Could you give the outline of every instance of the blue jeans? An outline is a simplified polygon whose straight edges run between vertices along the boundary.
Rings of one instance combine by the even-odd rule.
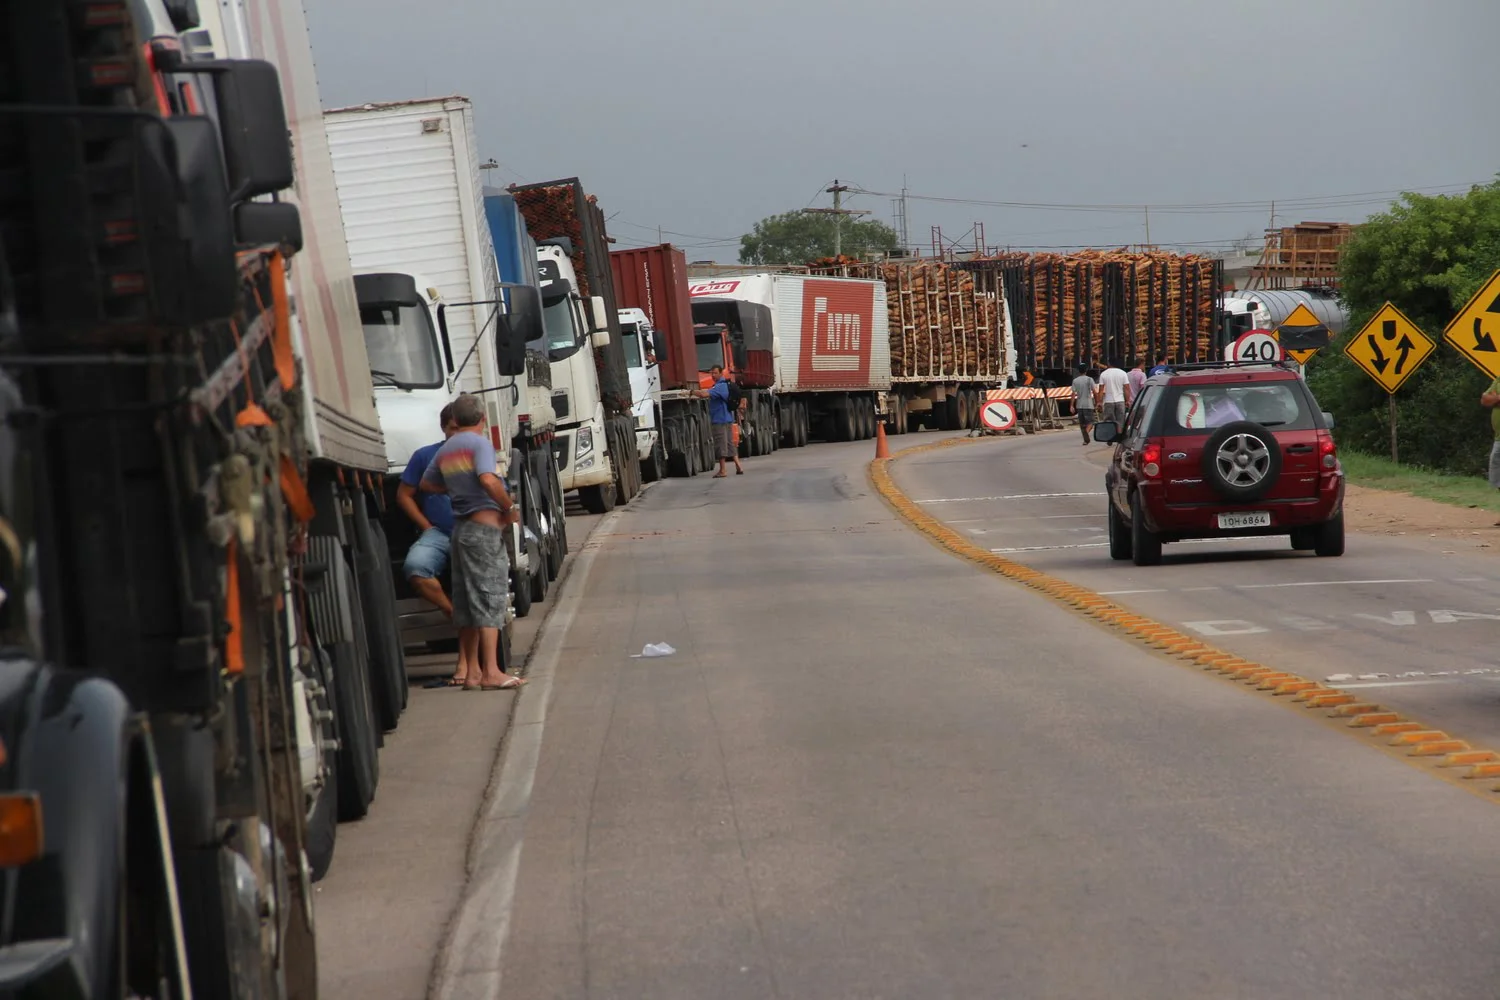
[[[451,542],[449,535],[434,526],[425,530],[409,549],[403,565],[403,573],[406,580],[414,577],[435,579],[441,576],[448,566]]]

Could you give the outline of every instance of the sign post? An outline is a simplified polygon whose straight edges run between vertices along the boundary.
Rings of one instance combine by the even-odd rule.
[[[1435,350],[1436,344],[1388,301],[1345,347],[1345,354],[1388,393],[1391,458],[1398,462],[1397,408],[1394,396],[1397,390]]]

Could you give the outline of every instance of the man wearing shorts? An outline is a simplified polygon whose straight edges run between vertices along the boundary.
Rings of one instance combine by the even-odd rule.
[[[1123,428],[1126,413],[1132,398],[1132,393],[1128,374],[1116,364],[1111,363],[1099,376],[1099,388],[1102,394],[1101,421],[1114,421],[1118,428]]]
[[[737,414],[730,409],[729,402],[730,395],[729,386],[721,366],[713,366],[710,371],[715,383],[705,394],[709,402],[710,420],[714,442],[719,464],[717,472],[713,478],[726,478],[726,461],[733,461],[738,476],[745,472],[739,458],[734,435]]]
[[[496,454],[486,431],[483,405],[476,396],[465,394],[453,402],[452,421],[456,430],[439,449],[420,480],[423,492],[446,494],[451,500],[454,518],[451,552],[453,572],[453,621],[458,626],[462,662],[468,665],[463,690],[495,690],[519,687],[523,680],[502,672],[497,657],[500,630],[504,628],[509,590],[509,562],[505,542],[505,527],[518,521],[518,511],[496,471]]]
[[[1500,490],[1500,378],[1496,378],[1482,395],[1480,401],[1482,406],[1490,410],[1493,435],[1493,439],[1488,466],[1488,482],[1493,487]],[[1500,520],[1495,524],[1500,527]]]
[[[1094,420],[1095,410],[1094,406],[1096,390],[1095,381],[1087,374],[1087,365],[1079,364],[1077,370],[1078,374],[1071,384],[1075,399],[1075,408],[1078,424],[1082,433],[1083,443],[1086,447],[1090,442],[1089,432]]]
[[[440,609],[448,617],[452,618],[453,608],[439,580],[448,567],[450,551],[450,538],[454,524],[451,500],[444,494],[418,492],[422,477],[444,441],[420,447],[413,453],[401,475],[396,497],[396,504],[417,527],[421,534],[408,550],[403,567],[403,574],[416,594]],[[452,404],[441,410],[440,423],[445,441],[456,429],[452,422]]]

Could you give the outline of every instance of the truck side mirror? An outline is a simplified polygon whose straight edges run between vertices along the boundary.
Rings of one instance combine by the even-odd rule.
[[[234,225],[237,243],[243,246],[266,245],[290,246],[292,254],[300,251],[304,245],[299,209],[293,204],[282,202],[261,202],[247,201],[236,205],[234,209]]]
[[[497,320],[496,353],[499,374],[507,376],[518,376],[526,373],[526,344],[544,336],[540,290],[526,286],[517,286],[507,289],[509,312]]]
[[[276,192],[291,186],[295,177],[290,138],[277,70],[272,63],[262,60],[223,60],[182,64],[181,72],[208,72],[214,76],[216,97],[233,200],[238,201]]]
[[[604,298],[600,296],[591,296],[586,300],[589,312],[590,329],[596,331],[608,331],[608,321]]]
[[[669,360],[668,338],[663,335],[662,331],[653,329],[650,340],[650,349],[655,358],[655,362],[659,365]]]
[[[610,332],[606,329],[600,329],[591,334],[591,346],[596,349],[603,349],[608,347],[611,342]]]
[[[180,267],[158,270],[157,280],[166,282],[168,287],[157,286],[165,314],[189,325],[230,316],[236,309],[239,284],[235,260],[234,224],[226,197],[225,167],[220,154],[218,129],[207,116],[174,116],[162,122],[171,139],[172,157],[179,190],[174,218],[178,221],[181,255]]]

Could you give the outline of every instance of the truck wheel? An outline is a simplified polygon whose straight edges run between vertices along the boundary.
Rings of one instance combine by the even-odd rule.
[[[378,778],[378,753],[368,671],[358,662],[356,645],[351,642],[339,642],[328,651],[334,666],[334,692],[339,738],[337,788],[337,813],[340,823],[365,817],[375,795]]]
[[[518,568],[512,566],[509,576],[512,593],[514,614],[518,618],[524,618],[529,615],[532,604],[532,592],[529,575],[525,580],[521,578]]]
[[[579,499],[587,512],[592,514],[601,515],[610,512],[616,505],[616,485],[612,482],[604,484],[579,488]]]
[[[400,694],[400,707],[403,712],[409,703],[410,689],[407,681],[404,646],[400,633],[394,577],[389,564],[390,552],[388,537],[379,521],[372,521],[372,534],[375,556],[383,562],[383,574],[385,603],[384,608],[384,633],[386,645],[385,655],[392,671],[392,677]]]
[[[383,532],[375,534],[380,525],[369,522],[363,496],[355,493],[353,508],[355,548],[354,557],[360,612],[367,650],[370,684],[376,716],[382,732],[393,730],[398,726],[407,690],[404,660],[399,635],[393,635],[397,616],[395,608],[389,556]]]
[[[545,555],[539,550],[532,553],[534,561],[534,568],[531,575],[530,590],[533,604],[546,601],[548,590],[548,579]]]
[[[338,762],[336,749],[323,750],[325,773],[324,783],[314,799],[306,819],[305,843],[312,880],[317,882],[325,875],[331,864],[335,851],[338,811]],[[318,666],[318,677],[325,691],[314,700],[321,709],[328,710],[333,704],[332,666],[325,651],[320,646],[312,649]],[[314,739],[322,728],[314,726]]]
[[[659,481],[664,475],[666,464],[666,459],[660,429],[653,443],[649,455],[641,461],[642,481],[649,483]]]
[[[695,450],[696,438],[693,432],[694,425],[689,418],[671,422],[667,427],[672,433],[673,446],[667,453],[667,475],[677,478],[689,478],[693,475],[691,458]]]
[[[800,448],[808,446],[810,435],[810,413],[806,400],[796,403],[797,437],[796,447]]]
[[[862,405],[864,417],[865,432],[864,437],[869,440],[875,437],[879,420],[873,397],[862,397]]]

